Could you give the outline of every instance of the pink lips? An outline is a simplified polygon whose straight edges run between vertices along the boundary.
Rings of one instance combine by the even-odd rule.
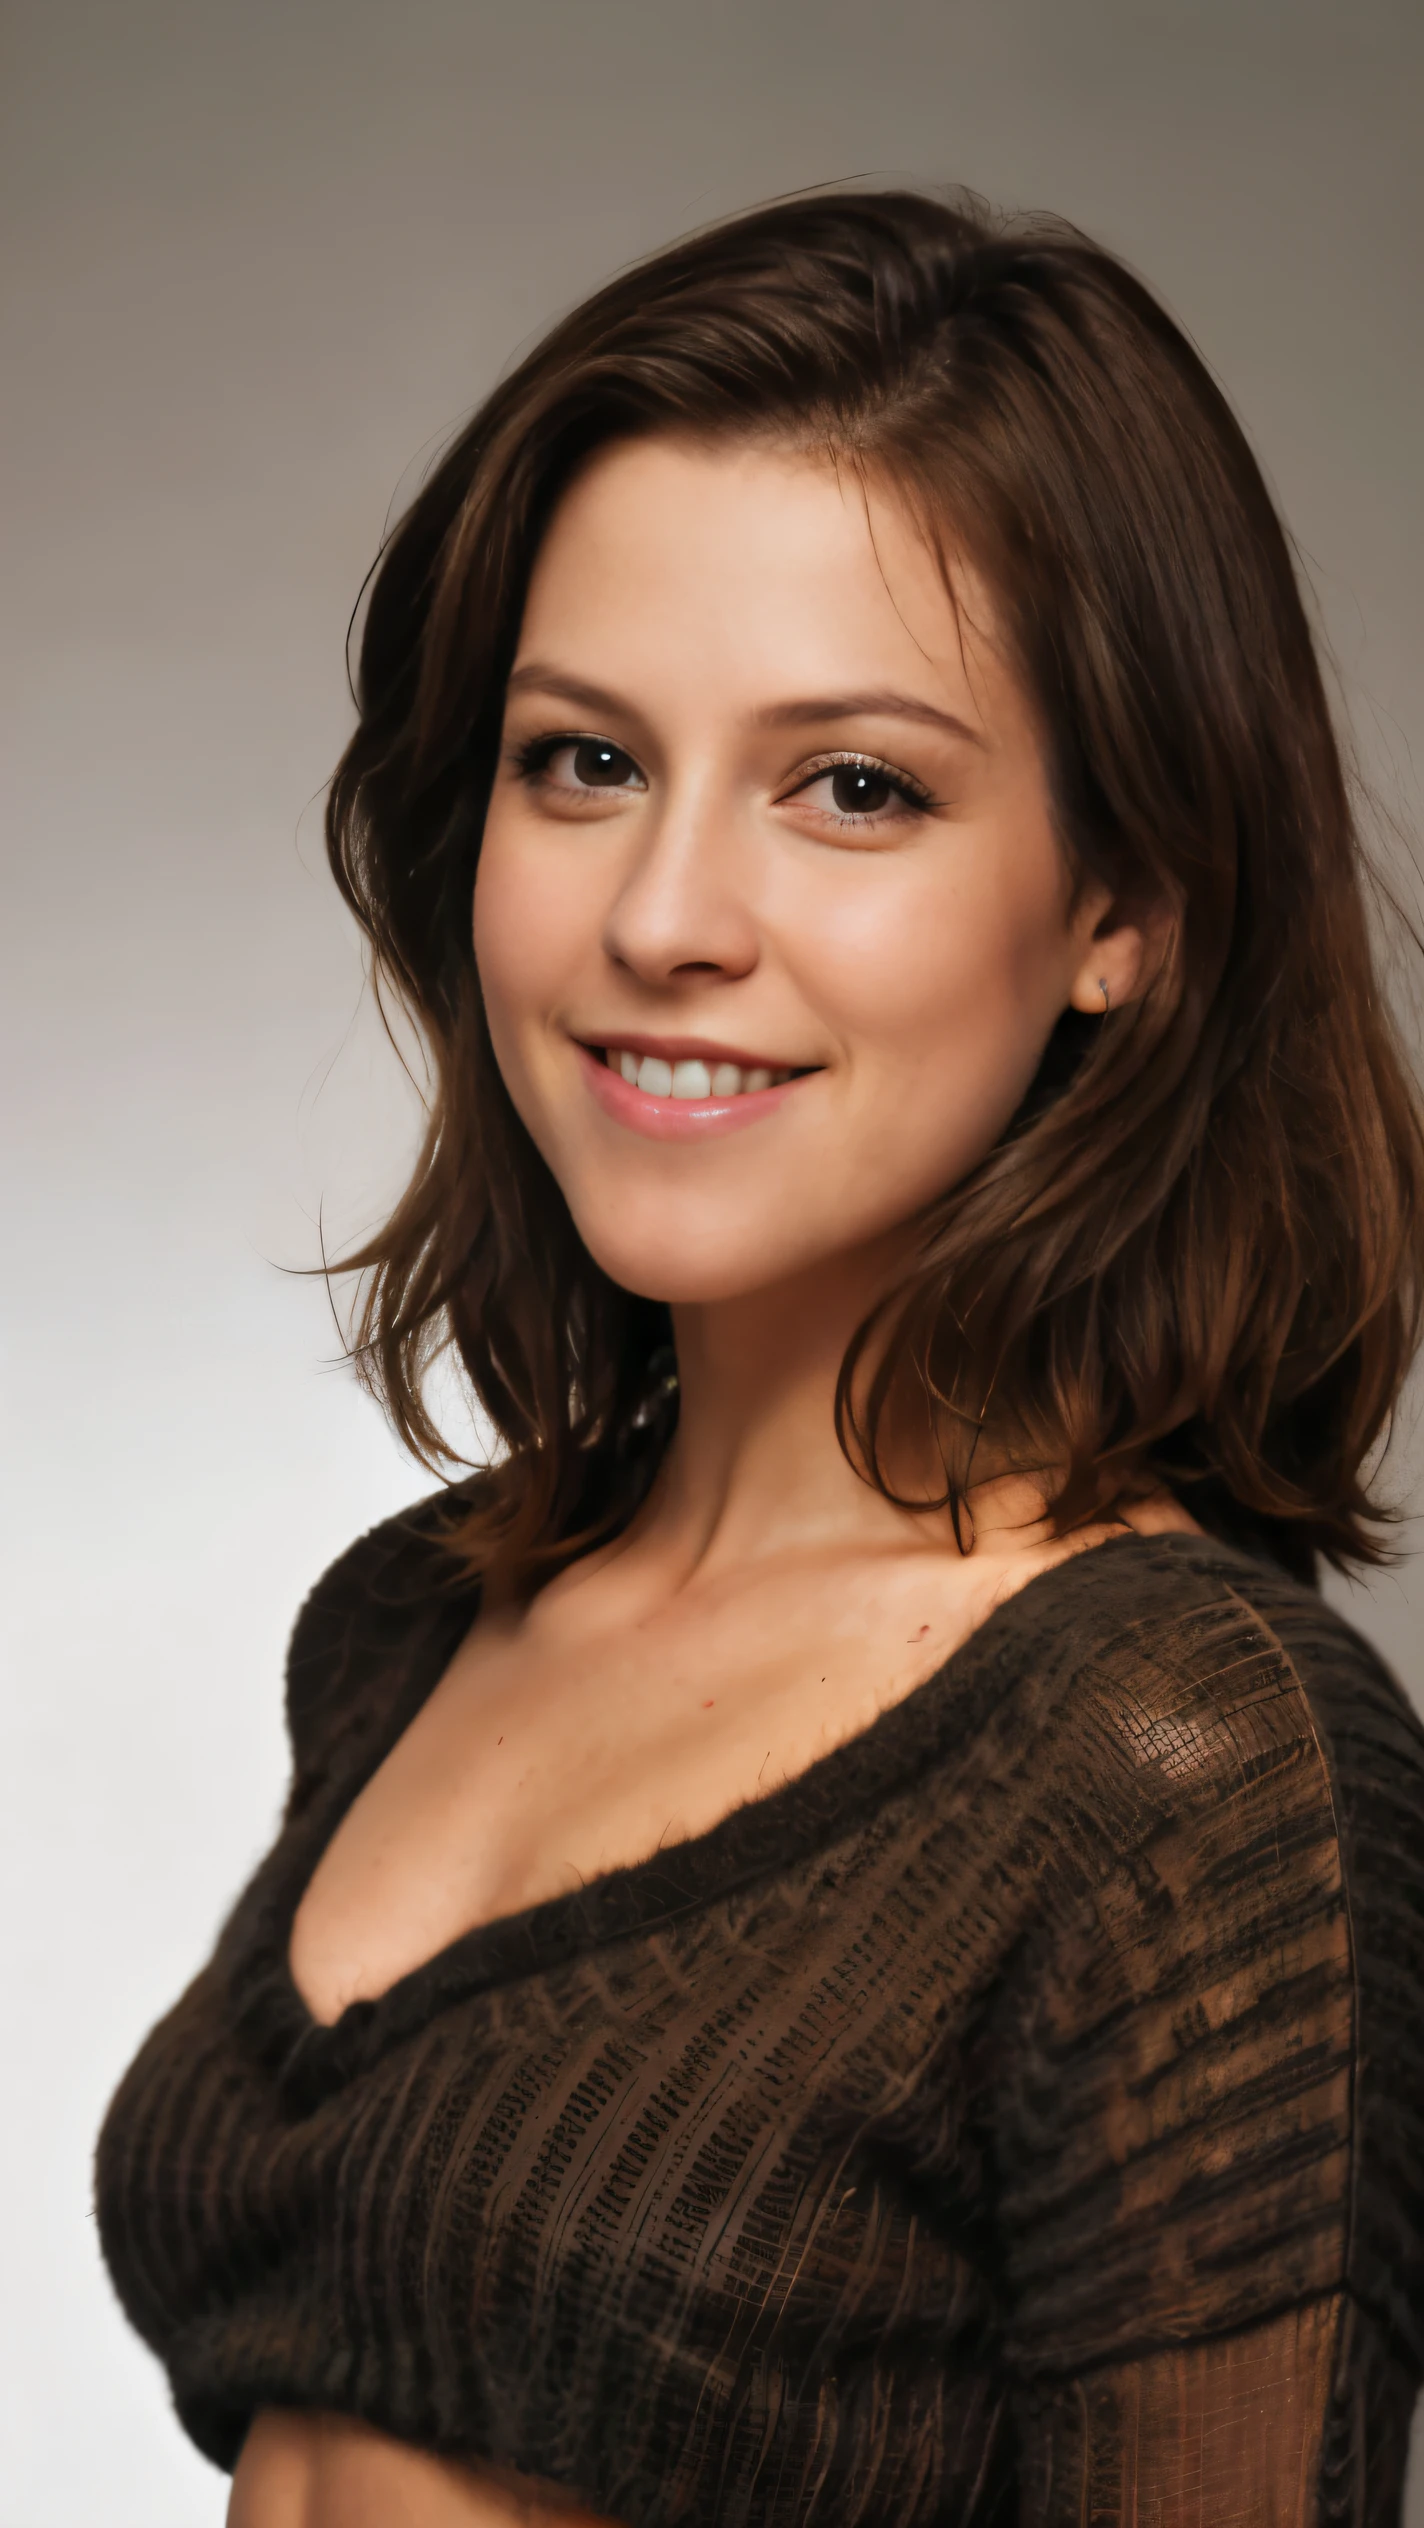
[[[614,1120],[652,1139],[692,1141],[735,1131],[766,1116],[800,1085],[796,1078],[762,1090],[746,1090],[730,1098],[688,1099],[652,1096],[625,1081],[620,1071],[609,1067],[581,1044],[577,1048],[581,1070],[592,1093]]]

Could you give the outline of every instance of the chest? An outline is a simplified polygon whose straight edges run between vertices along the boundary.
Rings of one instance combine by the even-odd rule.
[[[817,1586],[751,1586],[649,1614],[615,1588],[582,1587],[528,1617],[477,1624],[430,1696],[337,1825],[296,1910],[290,1970],[315,2018],[329,2022],[353,1999],[371,1999],[476,1926],[526,1909],[703,1834],[734,1811],[769,1794],[864,1729],[933,1670],[984,1615],[990,1580],[951,1565],[948,1575],[912,1558]]]
[[[610,1939],[606,1904],[574,1924],[573,1953],[518,1974],[496,1938],[430,1985],[413,2021],[395,1996],[343,2032],[318,2031],[291,2064],[250,2060],[231,2040],[233,1989],[205,1982],[152,2043],[193,2096],[170,2101],[166,2130],[207,2136],[201,2157],[180,2150],[137,2225],[164,2280],[167,2325],[192,2324],[224,2409],[199,2418],[213,2447],[250,2402],[264,2307],[280,2310],[283,2401],[364,2414],[386,2431],[526,2471],[554,2472],[609,2517],[751,2519],[770,2464],[777,2522],[803,2517],[802,2469],[829,2465],[828,2418],[853,2474],[874,2453],[876,2528],[945,2517],[945,2484],[922,2485],[925,2383],[948,2408],[974,2399],[994,2316],[974,2247],[986,2189],[966,2117],[959,1986],[977,1981],[925,1920],[923,1839],[891,1811],[754,1882],[684,1906],[675,1885],[643,1890],[658,1912],[640,1931]],[[111,2150],[109,2218],[150,2175],[137,2118],[127,2190]],[[241,1988],[249,1973],[241,1936],[231,1966]],[[172,2306],[177,2276],[193,2294],[189,2313]],[[133,2085],[151,2088],[156,2071],[140,2057]],[[918,1792],[904,1806],[928,1824]]]

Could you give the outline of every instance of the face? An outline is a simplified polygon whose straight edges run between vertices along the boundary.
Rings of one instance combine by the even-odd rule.
[[[560,1185],[586,1247],[616,1282],[643,1295],[689,1304],[745,1296],[857,1253],[880,1254],[990,1150],[1022,1099],[1062,1010],[1128,998],[1141,949],[1097,890],[1074,891],[1054,827],[1034,719],[995,639],[991,601],[967,572],[947,592],[942,565],[899,504],[815,458],[653,439],[605,451],[575,483],[551,522],[528,592],[475,891],[475,945],[494,1049],[514,1104]]]

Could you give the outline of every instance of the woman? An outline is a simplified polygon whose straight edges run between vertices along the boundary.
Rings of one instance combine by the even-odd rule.
[[[433,1061],[431,1124],[409,1192],[368,1250],[360,1359],[417,1451],[438,1452],[421,1377],[451,1342],[500,1443],[494,1465],[359,1542],[312,1593],[290,1652],[294,1786],[282,1832],[200,1977],[127,2074],[99,2146],[102,2236],[126,2309],[166,2362],[186,2428],[234,2477],[233,2528],[505,2528],[513,2520],[884,2524],[1394,2520],[1424,2340],[1424,1745],[1395,1686],[1310,1587],[1319,1563],[1379,1558],[1365,1476],[1416,1339],[1424,1179],[1419,1112],[1373,979],[1346,788],[1285,538],[1240,432],[1193,351],[1140,284],[1076,234],[892,193],[778,205],[666,252],[573,313],[495,394],[425,486],[380,561],[361,649],[360,722],[331,793],[333,868]]]

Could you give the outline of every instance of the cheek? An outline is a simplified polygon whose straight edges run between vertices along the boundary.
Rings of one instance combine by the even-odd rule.
[[[922,1102],[964,1099],[1003,1110],[996,1123],[1014,1111],[1066,997],[1066,883],[1055,845],[1002,854],[968,840],[953,856],[928,854],[897,883],[864,885],[856,900],[827,905],[815,944],[820,987],[805,981],[839,1035],[864,1056],[867,1077]]]
[[[473,927],[475,956],[490,1026],[503,1065],[506,1048],[542,1019],[579,959],[586,925],[581,921],[576,889],[558,881],[548,857],[521,848],[519,840],[492,811],[482,846],[474,890]]]

